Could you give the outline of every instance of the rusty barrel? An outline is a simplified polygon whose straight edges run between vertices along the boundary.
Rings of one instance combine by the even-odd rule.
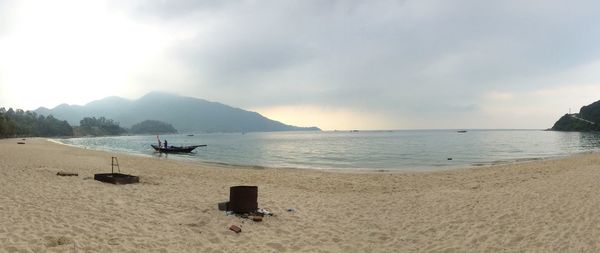
[[[257,198],[258,186],[234,186],[230,188],[230,195],[229,210],[238,213],[247,213],[256,211],[258,207]]]

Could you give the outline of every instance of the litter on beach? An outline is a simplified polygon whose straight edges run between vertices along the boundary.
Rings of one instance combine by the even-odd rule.
[[[231,230],[235,232],[235,233],[239,233],[242,232],[241,228],[235,225],[232,225],[228,228]]]
[[[218,203],[218,209],[221,211],[227,211],[228,209],[229,202],[220,202],[222,203]]]
[[[78,176],[78,173],[68,172],[64,172],[60,171],[62,172],[57,172],[57,174],[55,175],[60,176]]]
[[[267,215],[272,216],[273,214],[273,213],[263,208],[259,208],[255,211],[258,213],[263,215]]]

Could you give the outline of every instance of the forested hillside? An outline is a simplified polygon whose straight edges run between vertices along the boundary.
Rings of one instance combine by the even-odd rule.
[[[4,138],[8,137],[35,136],[43,137],[56,136],[73,136],[73,129],[66,121],[57,119],[51,115],[47,116],[39,115],[37,113],[30,111],[25,111],[20,109],[14,110],[10,107],[7,111],[5,108],[0,108],[0,137]]]

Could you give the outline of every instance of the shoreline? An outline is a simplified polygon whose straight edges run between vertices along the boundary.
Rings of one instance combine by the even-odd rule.
[[[114,153],[59,145],[42,139],[27,139],[24,145],[16,145],[17,139],[2,139],[0,146],[0,251],[66,252],[234,252],[419,252],[594,252],[600,250],[599,231],[593,225],[600,221],[596,211],[600,206],[600,153],[580,154],[559,159],[541,160],[513,164],[430,172],[389,172],[343,173],[305,169],[256,168],[207,164],[118,154],[122,172],[140,177],[140,184],[114,186],[93,180],[93,174],[110,172],[110,158]],[[217,209],[217,203],[228,200],[229,187],[237,185],[258,185],[258,205],[276,214],[258,222],[227,215]],[[78,177],[60,177],[55,174],[60,171],[76,172]],[[238,234],[227,229],[231,225],[241,226],[242,232]]]
[[[379,172],[408,173],[415,172],[422,173],[435,172],[439,171],[456,170],[507,165],[536,161],[552,159],[562,159],[574,155],[590,153],[599,153],[600,151],[582,151],[580,152],[560,154],[538,157],[515,158],[503,160],[494,160],[486,162],[476,162],[452,165],[432,166],[416,166],[404,168],[382,168],[319,168],[299,167],[267,165],[240,164],[217,161],[212,161],[196,159],[191,159],[184,157],[175,156],[172,160],[218,166],[244,167],[262,169],[275,169],[308,170],[339,172],[343,172],[347,173],[352,172],[360,173]],[[141,157],[156,158],[156,154],[146,154],[120,150],[113,150],[106,148],[97,148],[65,143],[62,142],[58,139],[44,138],[39,139],[45,139],[54,143],[71,147],[83,149],[137,156]]]

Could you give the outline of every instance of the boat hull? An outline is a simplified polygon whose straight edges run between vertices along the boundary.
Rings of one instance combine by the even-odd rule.
[[[151,144],[152,148],[154,148],[155,151],[163,153],[188,153],[192,152],[195,148],[200,147],[206,146],[207,145],[203,145],[183,146],[171,146],[164,148],[166,147],[160,147],[156,145]]]

